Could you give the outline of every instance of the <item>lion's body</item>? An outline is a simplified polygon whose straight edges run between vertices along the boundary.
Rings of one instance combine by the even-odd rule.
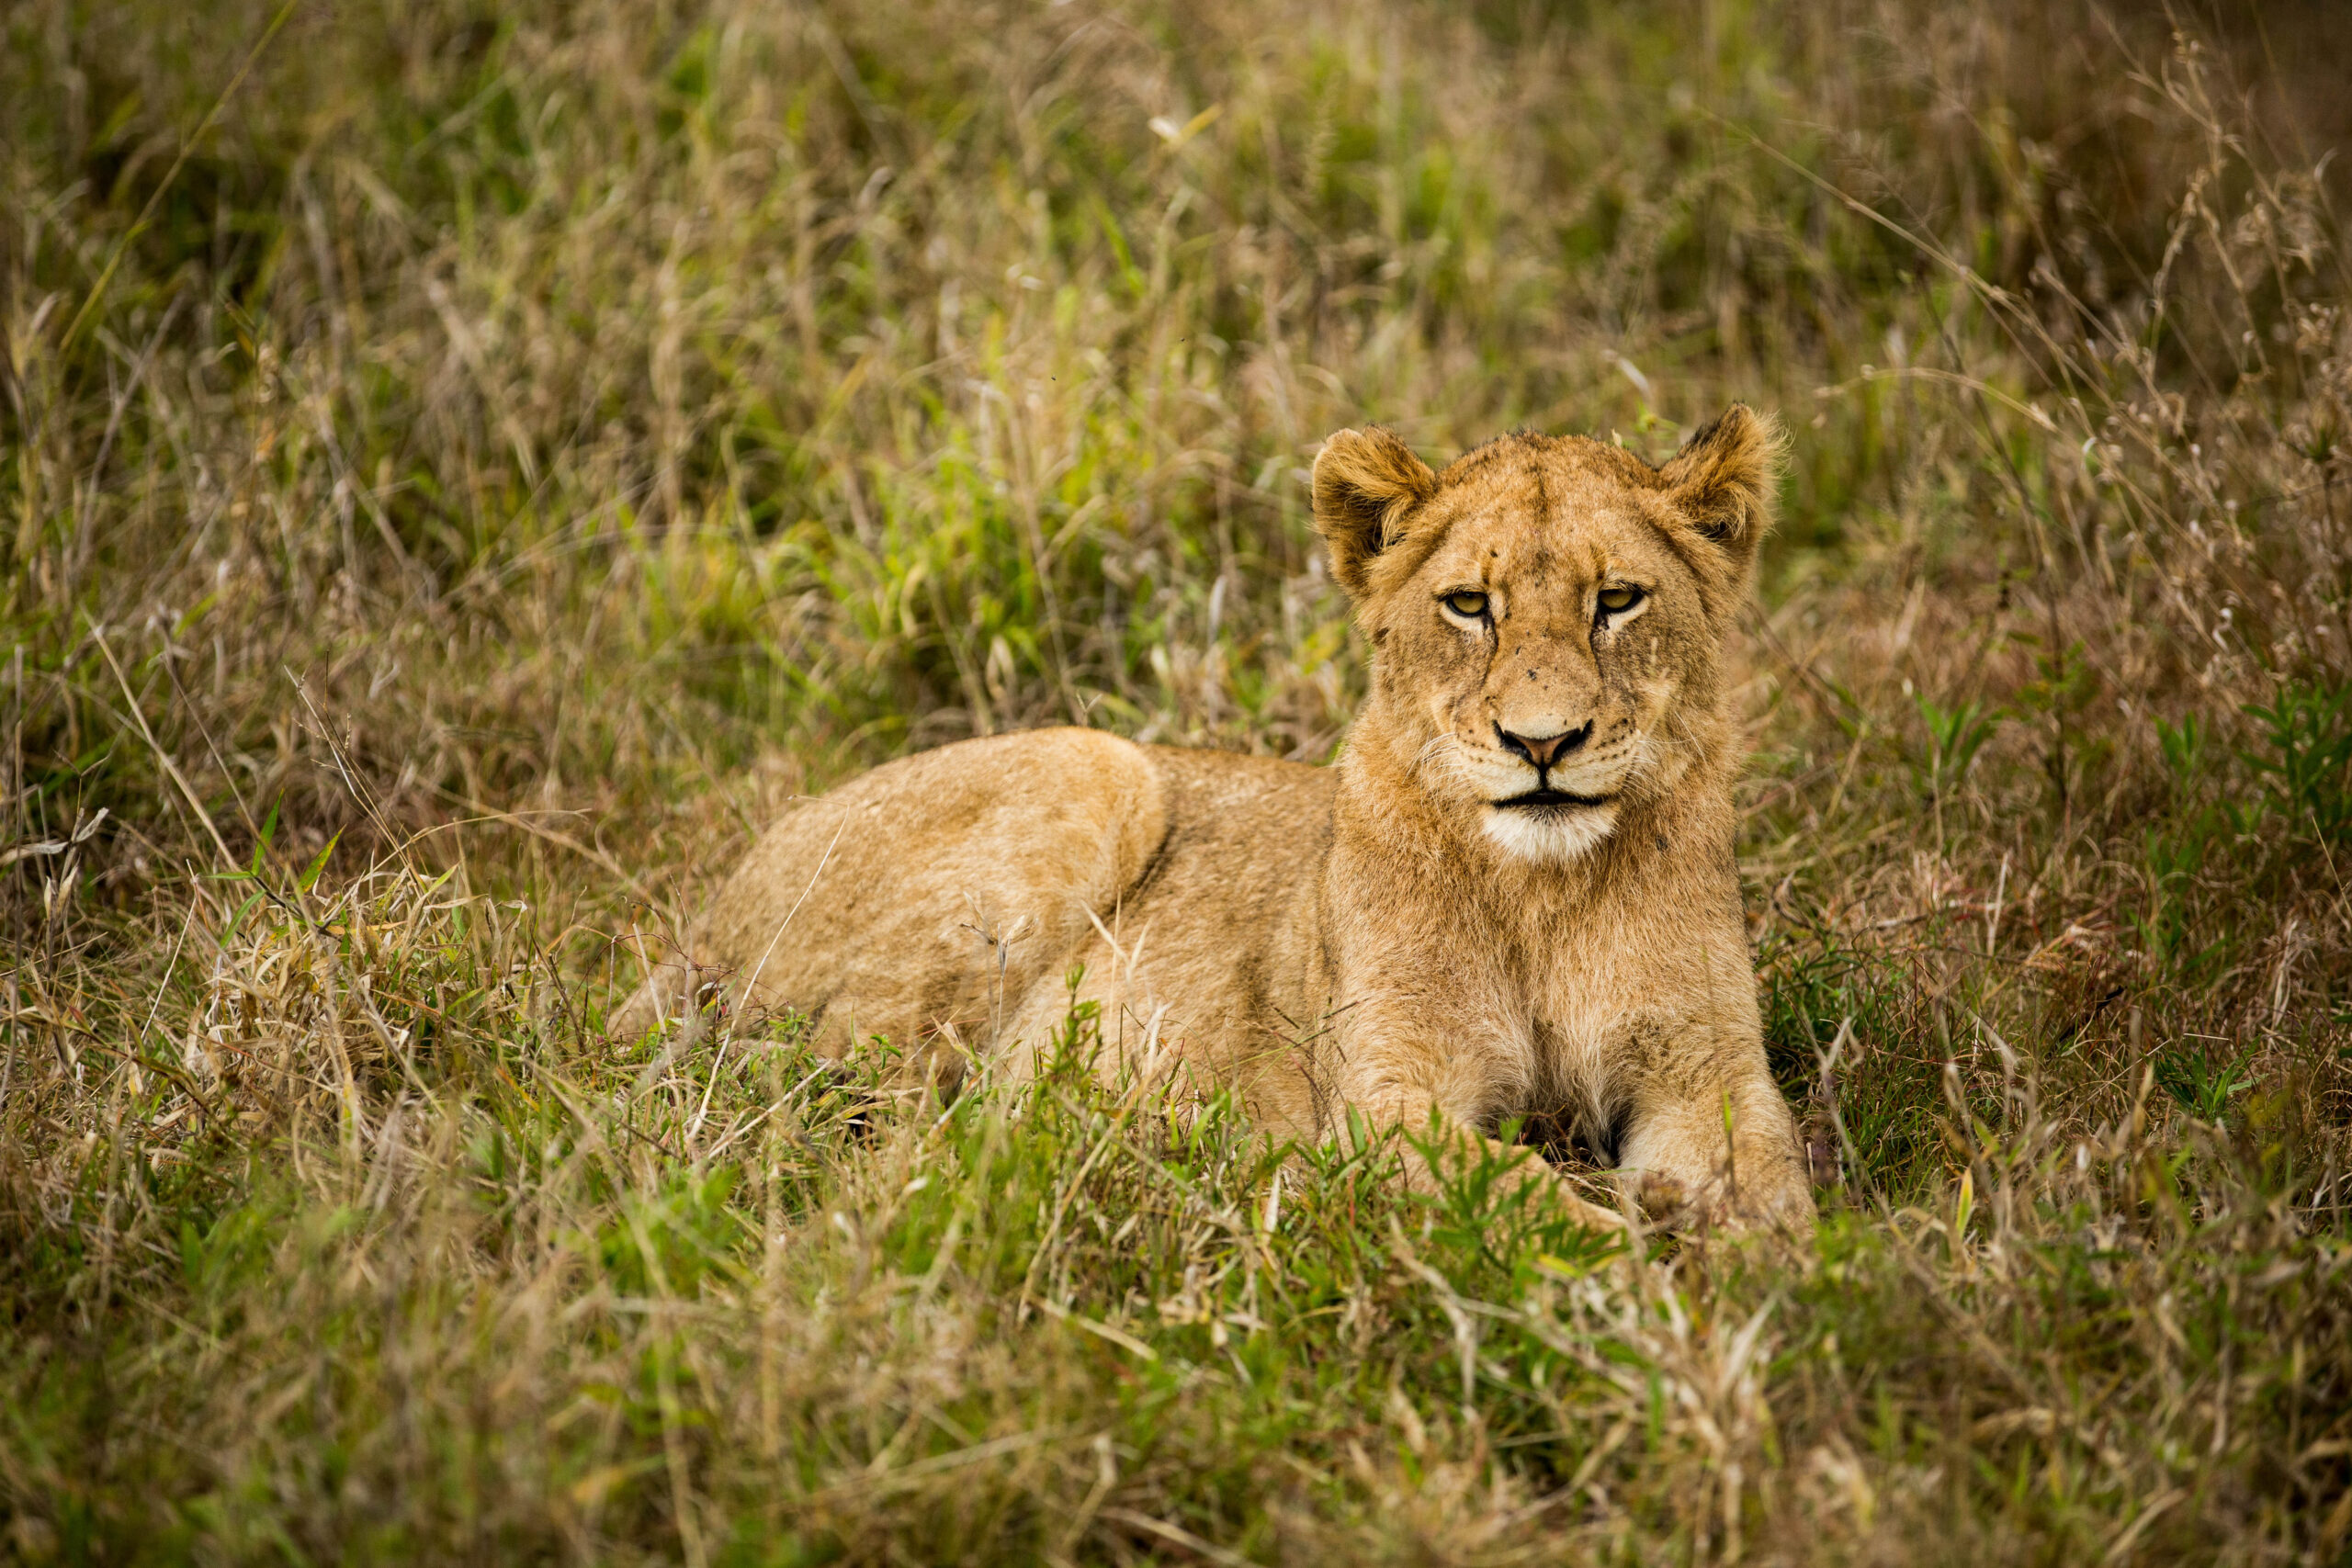
[[[741,1004],[810,1013],[834,1050],[876,1034],[904,1043],[944,1043],[1019,1073],[1078,1001],[1096,1003],[1107,1057],[1146,1070],[1181,1061],[1199,1077],[1233,1085],[1269,1127],[1314,1137],[1353,1107],[1374,1122],[1487,1130],[1512,1115],[1561,1117],[1651,1185],[1746,1216],[1794,1217],[1811,1210],[1786,1105],[1766,1069],[1733,853],[1735,750],[1716,667],[1758,531],[1770,436],[1743,411],[1661,472],[1595,443],[1513,436],[1432,475],[1385,433],[1336,436],[1317,466],[1317,517],[1374,649],[1374,693],[1331,768],[1154,747],[1069,728],[969,741],[898,761],[795,808],[763,835],[687,942],[693,967],[658,970],[625,1025],[643,1027],[716,976]]]
[[[972,740],[889,763],[792,811],[760,840],[691,945],[699,966],[726,977],[742,1001],[810,1014],[829,1052],[876,1036],[914,1045],[947,1034],[984,1056],[1019,1042],[1042,1048],[1070,1012],[1069,972],[1083,965],[1080,998],[1101,1000],[1104,1045],[1134,1058],[1150,1043],[1229,1071],[1253,1056],[1281,1063],[1288,1027],[1314,989],[1316,873],[1329,829],[1333,771],[1260,759],[1138,745],[1096,731],[1057,728]]]

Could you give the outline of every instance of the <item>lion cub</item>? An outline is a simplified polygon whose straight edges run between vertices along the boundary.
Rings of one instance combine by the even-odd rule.
[[[1720,665],[1768,514],[1778,435],[1737,404],[1660,469],[1594,440],[1518,434],[1487,443],[1434,474],[1393,434],[1376,427],[1333,434],[1314,466],[1315,519],[1372,649],[1372,690],[1340,761],[1329,768],[1138,744],[1069,728],[969,740],[890,763],[794,809],[757,841],[691,936],[684,960],[661,964],[616,1023],[634,1033],[729,990],[737,1007],[801,1010],[835,1052],[864,1036],[963,1047],[1020,1073],[1070,1010],[1067,976],[1083,966],[1077,999],[1098,1001],[1106,1045],[1135,1066],[1180,1064],[1238,1088],[1261,1123],[1315,1138],[1358,1112],[1419,1133],[1436,1116],[1474,1137],[1515,1116],[1551,1113],[1612,1156],[1639,1196],[1741,1221],[1807,1221],[1813,1205],[1787,1106],[1767,1068],[1734,858],[1733,777],[1741,762]]]

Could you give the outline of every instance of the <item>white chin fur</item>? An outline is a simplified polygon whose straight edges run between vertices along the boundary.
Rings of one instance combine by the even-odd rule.
[[[1613,829],[1617,808],[1614,802],[1593,807],[1487,807],[1483,814],[1484,833],[1510,857],[1537,863],[1563,863],[1583,857],[1604,840]]]

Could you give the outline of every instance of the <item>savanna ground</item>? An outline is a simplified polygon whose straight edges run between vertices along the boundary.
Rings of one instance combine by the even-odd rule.
[[[1409,5],[388,2],[0,6],[0,1553],[29,1561],[2329,1562],[2352,1538],[2352,431],[2340,17],[2320,4],[2218,17],[2066,1]],[[1657,1237],[1625,1262],[1468,1168],[1427,1201],[1385,1181],[1394,1139],[1273,1149],[1227,1108],[1095,1088],[1078,1017],[1042,1084],[931,1102],[881,1092],[888,1055],[830,1072],[782,1030],[613,1042],[600,1020],[777,804],[883,759],[966,735],[1055,721],[1322,761],[1337,752],[1365,668],[1306,524],[1304,471],[1329,429],[1378,418],[1437,459],[1510,425],[1600,433],[1656,457],[1734,396],[1782,413],[1794,459],[1738,656],[1755,744],[1741,852],[1774,1062],[1805,1124],[1824,1218],[1801,1247]]]

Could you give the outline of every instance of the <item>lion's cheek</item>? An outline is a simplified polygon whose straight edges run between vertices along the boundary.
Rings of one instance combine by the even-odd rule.
[[[1482,694],[1479,672],[1456,644],[1423,638],[1401,639],[1385,671],[1393,673],[1394,688],[1391,694],[1399,699],[1399,707],[1418,709],[1434,730],[1475,729]]]
[[[1670,676],[1660,675],[1644,682],[1637,698],[1638,727],[1645,732],[1651,731],[1665,722],[1679,689],[1679,682]]]
[[[1430,725],[1433,730],[1449,734],[1466,741],[1481,733],[1483,727],[1484,694],[1478,687],[1432,690],[1428,705]]]

